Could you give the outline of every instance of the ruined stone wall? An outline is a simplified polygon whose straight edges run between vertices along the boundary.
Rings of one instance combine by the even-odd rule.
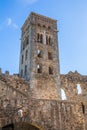
[[[81,75],[77,72],[73,73],[74,72],[69,72],[69,73],[64,75],[63,73],[61,76],[61,87],[65,92],[67,99],[67,100],[72,101],[79,100],[83,102],[85,102],[87,99],[87,86],[86,88],[87,84],[87,76]],[[78,85],[79,84],[81,90],[82,91],[78,92],[78,86],[77,88]]]
[[[29,83],[25,81],[23,80],[25,79],[20,79],[19,77],[14,75],[14,76],[9,75],[5,74],[1,74],[0,77],[0,104],[4,107],[5,107],[10,103],[14,105],[12,106],[14,106],[16,102],[19,107],[23,101],[24,103],[24,101],[29,95]]]
[[[5,112],[4,116],[8,115],[8,117],[6,120],[5,116],[1,121],[0,119],[1,126],[4,126],[11,123],[12,121],[14,124],[17,123],[24,122],[35,125],[39,126],[40,130],[85,130],[84,120],[79,103],[75,102],[60,101],[52,100],[27,100],[26,102],[26,106],[24,106],[21,108],[23,111],[23,116],[18,115],[18,114],[13,108],[13,112],[12,110],[12,106],[10,111],[5,109],[3,109],[4,114]],[[6,114],[8,113],[13,113],[12,119],[10,115],[11,114]]]
[[[72,89],[72,93],[70,93],[70,89],[69,91],[68,85],[72,83],[80,83],[79,80],[77,81],[79,82],[74,82],[76,81],[78,73],[72,74],[74,77],[69,73],[69,75],[61,75],[61,86],[68,94],[68,96],[67,101],[52,100],[50,96],[49,98],[49,93],[47,93],[46,98],[48,95],[49,99],[49,100],[44,99],[44,100],[39,99],[39,100],[32,99],[32,94],[33,94],[30,88],[30,84],[23,79],[22,79],[17,76],[13,75],[13,76],[5,74],[1,74],[0,77],[0,121],[0,125],[2,126],[10,124],[12,121],[15,125],[16,122],[28,122],[29,124],[33,124],[38,126],[43,129],[40,130],[66,130],[64,129],[71,130],[86,130],[87,128],[87,110],[86,98],[84,98],[84,95],[82,92],[79,96],[77,92],[76,97],[75,97],[73,93],[73,87]],[[85,83],[86,81],[86,77],[80,75],[80,79],[82,81],[81,83]],[[45,97],[44,90],[43,93],[42,93],[39,90],[39,94],[41,93],[41,95]],[[83,111],[82,102],[85,107],[85,111],[83,114]],[[65,79],[69,80],[66,85]],[[23,111],[22,112],[22,115],[21,115],[19,110]],[[39,86],[41,90],[41,88],[43,86]],[[50,81],[48,81],[49,83],[50,85]],[[74,80],[71,80],[69,79],[73,79]],[[82,93],[83,95],[81,98]],[[82,76],[82,80],[81,79]]]
[[[68,101],[76,101],[80,102],[80,106],[81,106],[85,121],[86,127],[87,130],[87,76],[82,75],[80,74],[76,71],[77,72],[72,73],[74,72],[69,72],[69,73],[64,75],[63,73],[61,76],[61,88],[65,91],[66,97]],[[78,91],[77,85],[78,87],[78,83],[80,87]],[[79,91],[80,89],[80,93]]]
[[[29,113],[31,113],[30,117],[32,120],[32,122],[37,122],[38,125],[40,123],[40,119],[41,121],[42,119],[41,126],[45,126],[45,129],[48,130],[67,130],[65,129],[70,130],[80,130],[84,129],[85,125],[84,127],[84,121],[83,116],[80,109],[81,109],[78,103],[72,102],[57,101],[53,100],[54,101],[50,100],[51,101],[47,100],[35,100],[37,101],[32,101],[30,105],[30,108],[29,108],[31,112]],[[35,112],[35,111],[34,107],[35,109],[37,106],[37,112]]]

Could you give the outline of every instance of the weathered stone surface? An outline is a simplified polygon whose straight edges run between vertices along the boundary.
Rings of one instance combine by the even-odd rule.
[[[32,98],[41,99],[52,99],[56,100],[60,99],[60,82],[59,63],[58,49],[57,30],[57,21],[53,19],[43,16],[37,14],[32,12],[25,22],[23,26],[22,27],[21,46],[20,60],[19,71],[19,76],[25,78],[26,80],[30,80],[30,88],[32,92]],[[40,55],[37,53],[41,52],[41,56],[37,56]],[[28,42],[26,42],[26,39],[28,39]],[[26,53],[27,54],[27,58],[26,55]],[[27,53],[26,52],[27,50]]]
[[[21,45],[19,75],[9,75],[9,73],[4,74],[0,71],[0,129],[5,130],[26,130],[81,130],[87,130],[87,87],[86,89],[87,83],[87,76],[83,76],[76,72],[75,73],[71,72],[65,75],[60,75],[59,66],[58,48],[57,29],[57,21],[47,17],[39,15],[35,13],[31,13],[29,17],[27,19],[22,27]],[[67,99],[66,101],[61,100],[60,96],[61,98],[60,92],[62,88],[65,92]],[[77,89],[77,85],[78,83],[81,88]],[[39,35],[38,37],[36,36]]]
[[[64,129],[71,130],[84,130],[85,127],[83,113],[82,115],[80,105],[76,102],[61,101],[51,100],[37,100],[33,99],[35,100],[26,100],[26,105],[25,107],[22,103],[21,108],[23,110],[23,114],[21,117],[17,112],[19,108],[16,107],[18,106],[12,107],[11,104],[9,105],[10,107],[6,109],[4,108],[2,111],[1,115],[3,115],[1,119],[0,117],[1,126],[7,125],[9,123],[10,125],[12,121],[13,122],[15,126],[15,123],[25,122],[29,124],[35,124],[44,130],[66,130]],[[7,116],[7,118],[4,117]]]
[[[76,70],[73,74],[73,72],[69,72],[69,73],[65,75],[63,73],[61,76],[61,88],[64,90],[68,101],[76,101],[80,103],[80,107],[82,108],[82,112],[84,113],[85,125],[86,128],[84,129],[87,129],[87,76],[85,75],[83,75],[79,74]],[[77,85],[78,83],[81,89],[81,93],[78,93]]]

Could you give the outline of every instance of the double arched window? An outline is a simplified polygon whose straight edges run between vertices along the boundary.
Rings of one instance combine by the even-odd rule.
[[[37,42],[42,43],[43,43],[43,35],[39,33],[37,33]]]
[[[46,44],[48,45],[52,45],[51,37],[50,36],[46,36]]]

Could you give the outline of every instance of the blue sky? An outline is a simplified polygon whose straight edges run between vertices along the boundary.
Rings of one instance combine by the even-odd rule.
[[[30,13],[32,11],[58,20],[58,27],[59,33],[58,37],[59,45],[60,68],[60,72],[63,73],[68,73],[69,71],[73,71],[77,70],[80,74],[87,75],[87,0],[0,0],[0,66],[4,72],[5,70],[9,70],[11,74],[14,73],[18,73],[19,69],[19,63],[20,45],[21,27],[27,17]]]

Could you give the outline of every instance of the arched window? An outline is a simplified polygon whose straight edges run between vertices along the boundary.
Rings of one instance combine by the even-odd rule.
[[[23,110],[21,109],[18,110],[18,114],[21,118],[23,115]]]
[[[84,115],[85,113],[85,106],[82,102],[82,111]]]
[[[27,65],[25,65],[25,75],[27,75]]]
[[[51,38],[50,36],[46,36],[46,44],[48,45],[52,45]]]
[[[39,63],[37,66],[37,73],[42,73],[42,67]]]
[[[45,24],[44,26],[43,24],[43,28],[46,28]]]
[[[49,74],[53,74],[53,67],[51,65],[49,68]]]
[[[42,51],[41,50],[37,50],[37,56],[40,58],[42,58]]]
[[[52,52],[48,52],[48,59],[50,60],[54,59],[52,57]]]
[[[37,42],[42,43],[43,43],[43,35],[38,33],[37,34]]]
[[[46,37],[46,42],[47,46],[49,44],[49,40],[47,35]]]
[[[61,96],[62,100],[66,100],[67,99],[66,96],[65,92],[62,88],[61,90]]]
[[[49,45],[51,41],[51,40],[50,36],[49,39]]]
[[[27,46],[29,43],[29,37],[26,37],[26,42],[25,40]]]
[[[43,35],[41,33],[40,38],[40,42],[43,43]]]
[[[21,64],[23,64],[24,60],[24,55],[22,55],[21,60]]]
[[[48,25],[48,29],[51,29],[50,25],[49,27]]]
[[[38,23],[38,27],[41,27],[40,23]]]
[[[77,84],[77,93],[79,94],[83,93],[82,92],[80,84]]]
[[[25,60],[27,60],[28,54],[28,50],[26,50],[25,55]]]
[[[41,41],[40,40],[40,35],[41,34],[37,33],[37,42]]]

